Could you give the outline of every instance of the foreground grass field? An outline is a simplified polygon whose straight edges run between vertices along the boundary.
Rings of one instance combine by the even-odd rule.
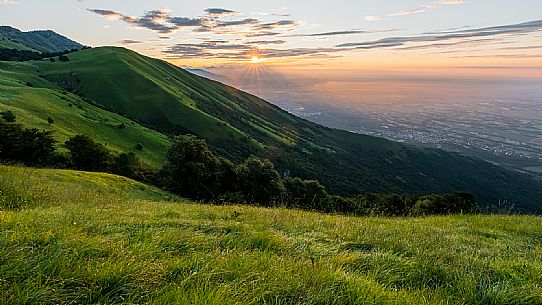
[[[542,304],[542,223],[538,217],[522,216],[460,216],[417,218],[361,218],[327,215],[282,209],[269,209],[240,206],[212,206],[189,203],[162,191],[117,176],[66,171],[0,167],[0,304],[362,304]]]

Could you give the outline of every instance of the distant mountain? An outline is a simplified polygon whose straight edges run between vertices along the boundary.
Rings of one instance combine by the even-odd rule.
[[[185,68],[185,70],[186,70],[201,77],[216,81],[223,83],[227,83],[232,80],[225,76],[211,72],[207,70],[201,69]]]
[[[31,62],[32,67],[39,66],[38,70],[27,68],[20,73],[34,73],[37,80],[29,94],[37,94],[38,87],[60,87],[73,92],[102,109],[112,112],[166,135],[191,133],[205,139],[215,151],[238,162],[252,154],[272,160],[280,171],[304,178],[320,180],[332,194],[350,195],[373,192],[386,193],[444,193],[458,191],[472,192],[483,205],[513,206],[520,210],[541,212],[542,184],[528,176],[509,171],[481,160],[435,149],[420,148],[382,139],[329,128],[298,118],[259,98],[223,84],[200,77],[161,60],[146,57],[123,48],[101,47],[68,54],[69,62]],[[104,135],[122,139],[118,134],[124,130],[110,129],[108,121],[94,121],[104,125]],[[148,145],[144,150],[152,156],[164,156],[163,147]],[[78,131],[78,123],[69,125],[73,132],[89,133],[89,131]],[[52,98],[59,95],[55,91],[44,90]],[[77,115],[79,108],[71,107]]]
[[[80,49],[84,46],[66,37],[49,30],[24,32],[9,26],[0,26],[0,48],[11,48],[21,50],[32,50],[40,52],[60,52],[73,49]]]

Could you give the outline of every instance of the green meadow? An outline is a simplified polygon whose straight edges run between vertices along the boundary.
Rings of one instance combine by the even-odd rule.
[[[120,177],[106,174],[0,166],[0,304],[467,304],[542,304],[542,221],[536,216],[456,216],[413,218],[365,218],[322,214],[277,208],[273,209],[243,206],[213,206],[189,202],[161,190]]]
[[[161,166],[165,159],[165,151],[170,141],[165,135],[145,127],[127,118],[92,105],[75,94],[69,93],[60,87],[39,77],[40,69],[33,64],[23,63],[0,62],[0,111],[13,111],[17,117],[17,122],[27,127],[53,131],[56,139],[62,143],[72,136],[83,133],[106,145],[112,150],[118,152],[135,152],[143,160],[155,166]],[[140,142],[145,148],[141,151],[136,151],[135,146]],[[48,124],[49,117],[54,120],[54,124]]]

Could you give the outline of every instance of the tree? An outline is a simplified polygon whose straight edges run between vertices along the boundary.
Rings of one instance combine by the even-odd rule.
[[[162,171],[162,175],[165,179],[166,186],[172,191],[183,196],[195,199],[211,199],[223,192],[220,186],[221,176],[221,160],[212,153],[204,140],[199,139],[192,135],[177,136],[173,141],[167,153],[167,161]]]
[[[69,58],[65,55],[60,55],[58,58],[59,61],[64,62],[65,62],[69,61]]]
[[[2,118],[4,120],[9,123],[12,123],[16,121],[16,117],[14,113],[13,112],[8,110],[9,111],[1,112],[0,115]]]
[[[330,204],[330,198],[324,187],[318,181],[310,180],[303,180],[299,178],[287,178],[283,181],[285,189],[285,195],[284,202],[288,207],[292,207],[306,209],[311,209],[321,211],[330,211],[334,208]]]
[[[101,144],[96,142],[91,138],[85,135],[75,135],[67,141],[65,143],[66,148],[70,151],[71,159],[73,165],[76,169],[88,171],[104,172],[108,172],[111,164],[112,156],[108,150]]]
[[[117,156],[114,159],[112,167],[112,173],[123,176],[139,181],[148,183],[153,181],[156,174],[156,170],[149,165],[143,162],[133,153],[122,153]]]
[[[413,215],[442,215],[460,213],[474,213],[477,209],[476,202],[473,195],[466,193],[453,193],[455,194],[435,195],[425,195],[418,198],[413,207]]]
[[[35,129],[25,129],[19,124],[13,124],[0,121],[0,160],[9,161],[21,162],[29,166],[44,166],[49,164],[54,157],[55,153],[55,147],[56,141],[54,140],[52,132],[46,131],[42,131]]]
[[[273,205],[284,191],[284,187],[279,173],[275,169],[273,164],[268,160],[261,160],[255,156],[251,156],[241,165],[239,169],[240,189],[245,195],[247,202],[252,203],[256,203],[268,205]]]
[[[54,119],[50,117],[48,117],[47,120],[49,125],[52,125],[54,123]]]

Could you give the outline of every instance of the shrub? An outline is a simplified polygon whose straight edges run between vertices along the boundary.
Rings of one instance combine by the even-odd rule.
[[[136,180],[147,183],[154,182],[156,174],[156,170],[149,165],[143,162],[133,153],[122,153],[117,156],[114,159],[112,167],[112,172],[115,174],[127,177]]]
[[[279,173],[275,169],[273,164],[268,160],[261,160],[254,156],[250,156],[239,168],[240,189],[245,194],[247,203],[257,203],[267,205],[271,205],[275,203],[284,192],[284,186]]]
[[[65,146],[69,150],[73,167],[80,170],[103,172],[108,172],[110,168],[112,159],[112,154],[101,144],[97,143],[90,137],[83,135],[76,135],[65,142]]]
[[[463,193],[454,193],[456,194],[434,195],[426,195],[419,197],[417,201],[416,201],[412,210],[413,215],[441,215],[461,213],[471,213],[476,212],[477,208],[474,198],[471,194]]]
[[[286,206],[307,209],[312,209],[322,211],[331,211],[332,207],[330,204],[329,196],[325,189],[318,181],[310,180],[303,180],[299,178],[284,178],[285,195],[284,202]]]
[[[53,137],[52,133],[48,131],[42,131],[35,129],[24,129],[20,124],[6,123],[0,120],[0,160],[4,161],[21,162],[29,166],[43,166],[48,165],[50,161],[54,156],[55,149],[54,147],[56,142]]]
[[[12,123],[16,121],[16,117],[14,113],[13,112],[8,110],[9,111],[1,112],[0,113],[0,117],[5,121],[9,123]]]
[[[211,199],[222,193],[219,187],[220,175],[220,161],[209,149],[205,141],[197,138],[191,135],[177,136],[173,141],[167,153],[167,161],[162,171],[166,186],[172,191],[183,196],[196,199]]]

